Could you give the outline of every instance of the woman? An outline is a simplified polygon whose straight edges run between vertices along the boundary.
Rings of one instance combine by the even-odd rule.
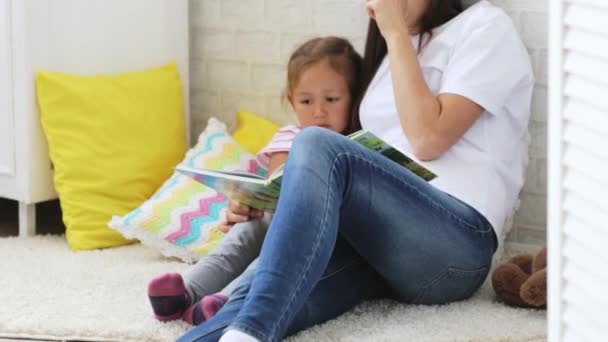
[[[369,74],[357,113],[361,124],[438,174],[438,178],[427,183],[395,163],[339,135],[320,128],[306,128],[296,138],[286,166],[278,208],[263,245],[257,270],[242,281],[224,308],[213,318],[182,337],[182,341],[278,341],[287,335],[337,316],[364,300],[385,297],[416,304],[439,304],[468,298],[477,290],[487,276],[505,218],[512,208],[523,182],[522,145],[528,121],[533,78],[527,53],[506,13],[483,0],[464,11],[459,0],[367,0],[366,7],[371,18],[364,63]],[[248,214],[247,208],[233,207],[228,219]]]

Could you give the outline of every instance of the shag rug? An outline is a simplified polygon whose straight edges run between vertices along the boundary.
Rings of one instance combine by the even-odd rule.
[[[153,319],[146,294],[147,281],[154,276],[165,271],[184,271],[189,265],[162,256],[156,251],[141,245],[133,245],[112,249],[75,253],[70,251],[62,236],[38,236],[31,238],[0,238],[0,337],[90,341],[173,341],[190,327],[182,322],[161,323]],[[470,300],[443,306],[412,306],[389,301],[380,301],[364,303],[341,317],[310,329],[288,339],[289,342],[313,341],[479,341],[546,341],[546,311],[541,311],[510,308],[494,301],[491,286],[486,285]]]

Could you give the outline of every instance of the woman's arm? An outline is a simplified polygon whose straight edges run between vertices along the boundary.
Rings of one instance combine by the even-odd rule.
[[[418,159],[423,160],[431,160],[439,157],[458,141],[484,111],[482,107],[465,97],[453,94],[442,94],[438,96],[433,95],[427,85],[420,67],[416,50],[411,42],[410,31],[417,31],[416,24],[421,14],[419,8],[414,8],[408,1],[398,0],[367,0],[367,7],[371,17],[375,19],[382,34],[386,41],[391,68],[391,72],[396,103],[402,128]]]
[[[409,34],[405,35],[389,35],[387,41],[388,53],[391,63],[391,71],[395,97],[401,125],[412,147],[417,158],[421,160],[432,160],[438,158],[457,142],[483,113],[484,109],[474,102],[460,95],[450,94],[433,95],[427,85],[421,70],[416,51],[411,42]]]

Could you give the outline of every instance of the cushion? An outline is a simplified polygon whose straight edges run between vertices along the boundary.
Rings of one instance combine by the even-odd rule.
[[[145,244],[156,248],[165,255],[177,257],[188,262],[192,262],[209,253],[220,242],[224,235],[217,227],[223,218],[227,203],[226,197],[180,173],[174,172],[172,176],[159,188],[153,196],[127,215],[113,218],[109,225],[127,237],[139,239]],[[210,118],[205,130],[201,133],[195,146],[189,150],[181,163],[189,167],[236,171],[247,171],[265,176],[266,170],[259,168],[254,156],[238,144],[228,133],[226,125],[214,118]]]
[[[238,125],[236,130],[233,135],[234,139],[251,153],[255,154],[268,144],[280,127],[268,120],[258,115],[251,112],[240,110],[237,114]]]
[[[143,71],[109,75],[84,76],[53,72],[39,72],[36,78],[37,94],[42,126],[48,142],[51,159],[54,165],[54,184],[60,199],[67,240],[73,250],[86,250],[120,245],[130,242],[117,232],[107,228],[107,223],[113,214],[123,214],[129,212],[150,196],[171,174],[173,166],[180,161],[187,147],[186,138],[183,86],[179,76],[177,67],[175,63]]]

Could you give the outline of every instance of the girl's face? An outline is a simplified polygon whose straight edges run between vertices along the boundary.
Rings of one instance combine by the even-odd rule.
[[[299,122],[301,127],[316,126],[327,128],[340,133],[346,130],[349,122],[351,103],[351,96],[347,81],[342,75],[334,70],[330,65],[328,61],[323,61],[314,64],[306,68],[300,75],[295,87],[291,91],[288,98],[294,109],[298,117]]]

